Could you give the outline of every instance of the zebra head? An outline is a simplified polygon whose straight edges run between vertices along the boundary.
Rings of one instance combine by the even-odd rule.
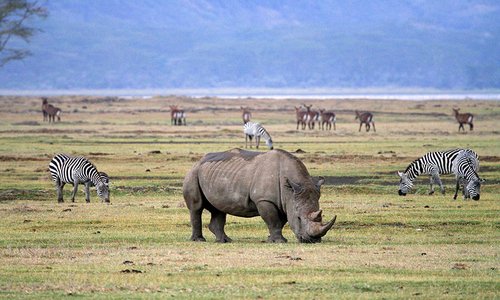
[[[98,195],[104,202],[108,203],[110,202],[109,187],[108,183],[107,183],[102,180],[96,185],[96,190]]]
[[[465,198],[471,198],[477,202],[480,198],[480,191],[481,183],[484,182],[484,179],[480,179],[479,176],[477,179],[473,179],[468,182],[464,189],[464,194]]]
[[[410,191],[413,186],[413,183],[408,177],[405,173],[397,171],[399,172],[397,173],[400,178],[400,181],[399,188],[398,192],[400,196],[406,196],[406,194]]]
[[[270,137],[267,141],[266,139],[266,145],[268,146],[270,150],[273,150],[273,142],[271,138]]]

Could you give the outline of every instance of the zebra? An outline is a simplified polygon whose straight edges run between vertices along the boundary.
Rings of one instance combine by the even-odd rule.
[[[273,144],[271,136],[269,134],[265,128],[258,123],[251,122],[247,122],[243,127],[245,136],[245,148],[247,148],[247,143],[249,139],[250,141],[250,149],[252,146],[252,138],[255,137],[256,145],[257,150],[259,148],[260,140],[261,136],[266,142],[267,147],[268,146],[270,150],[273,150]]]
[[[405,196],[413,186],[413,180],[421,174],[428,174],[430,177],[430,187],[429,196],[434,193],[433,183],[439,185],[442,194],[445,195],[445,190],[439,175],[442,174],[449,174],[453,173],[452,166],[460,151],[465,149],[452,149],[445,151],[430,152],[414,161],[408,166],[404,172],[396,172],[400,178],[399,188],[398,192],[400,196]],[[476,153],[470,150],[477,159],[479,158]]]
[[[453,199],[456,200],[460,184],[463,185],[463,192],[464,200],[470,198],[476,201],[480,199],[480,187],[482,182],[484,182],[484,179],[481,179],[477,173],[479,169],[479,161],[475,152],[469,149],[464,149],[458,153],[457,158],[453,161],[452,170],[456,177],[456,187],[455,194]]]
[[[90,203],[90,194],[89,189],[91,185],[95,186],[99,197],[105,202],[109,204],[109,178],[106,173],[103,172],[99,173],[94,165],[84,157],[71,157],[65,154],[56,154],[49,164],[49,169],[52,179],[55,182],[58,199],[60,203],[64,202],[62,192],[65,184],[69,183],[73,184],[72,203],[74,201],[78,188],[78,184],[83,183],[85,186],[86,202]]]
[[[362,131],[361,130],[362,124],[365,124],[366,130],[368,133],[370,129],[370,122],[373,126],[373,131],[376,132],[374,120],[373,122],[373,114],[369,112],[365,112],[361,113],[360,112],[356,110],[355,112],[356,116],[354,120],[359,119],[360,123],[360,126],[358,132]]]

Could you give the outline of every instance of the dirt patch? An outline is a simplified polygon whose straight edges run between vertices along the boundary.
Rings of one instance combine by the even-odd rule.
[[[5,190],[0,190],[0,202],[6,201],[21,200],[47,200],[49,192],[46,190],[28,190],[12,189],[9,189]]]
[[[0,161],[45,161],[48,159],[44,157],[28,157],[10,156],[0,156]]]

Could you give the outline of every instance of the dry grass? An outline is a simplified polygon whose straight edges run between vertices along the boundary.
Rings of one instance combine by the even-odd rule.
[[[497,298],[500,286],[498,272],[500,165],[500,142],[497,124],[500,114],[500,104],[495,101],[417,101],[321,100],[308,102],[337,112],[337,131],[296,131],[294,108],[301,100],[227,99],[165,97],[122,100],[106,98],[63,97],[50,100],[64,110],[62,123],[50,125],[41,121],[41,99],[2,97],[0,104],[0,298],[64,298],[70,296],[109,298],[230,298],[407,298],[419,296],[426,298]],[[304,150],[296,155],[302,159],[312,175],[327,177],[320,204],[327,219],[336,213],[338,222],[321,244],[305,245],[297,243],[290,229],[283,230],[289,244],[266,244],[267,230],[262,220],[228,217],[227,233],[235,242],[231,244],[218,245],[205,227],[206,244],[189,242],[190,230],[188,212],[183,203],[181,187],[184,175],[203,154],[243,146],[240,106],[252,106],[254,120],[262,122],[273,137],[276,147],[291,151]],[[409,162],[428,151],[469,146],[481,155],[481,175],[487,180],[479,202],[451,200],[453,177],[445,177],[448,195],[427,196],[427,178],[419,178],[415,193],[403,198],[396,194],[396,170],[403,170]],[[93,190],[90,204],[85,203],[81,187],[75,203],[56,204],[54,189],[47,173],[47,165],[53,155],[60,152],[86,156],[112,177],[112,205],[100,204]],[[476,114],[475,132],[459,133],[451,113],[452,106]],[[374,111],[377,133],[358,132],[359,125],[354,119],[354,109]],[[169,107],[175,103],[188,111],[188,126],[170,126]]]

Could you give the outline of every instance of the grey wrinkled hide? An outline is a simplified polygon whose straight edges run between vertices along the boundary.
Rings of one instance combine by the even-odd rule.
[[[319,206],[320,188],[324,181],[321,177],[319,181],[313,180],[303,163],[293,155],[283,150],[274,150],[267,152],[254,152],[237,149],[224,152],[209,153],[193,166],[192,170],[186,175],[183,186],[184,199],[190,211],[192,230],[191,241],[205,241],[202,232],[202,213],[205,208],[211,213],[211,220],[209,226],[210,231],[215,234],[217,242],[231,242],[230,238],[225,234],[224,229],[227,214],[243,217],[250,217],[261,216],[268,227],[270,235],[267,242],[287,242],[282,233],[282,228],[288,221],[299,242],[319,242],[335,222],[335,217],[329,222],[323,225]]]

